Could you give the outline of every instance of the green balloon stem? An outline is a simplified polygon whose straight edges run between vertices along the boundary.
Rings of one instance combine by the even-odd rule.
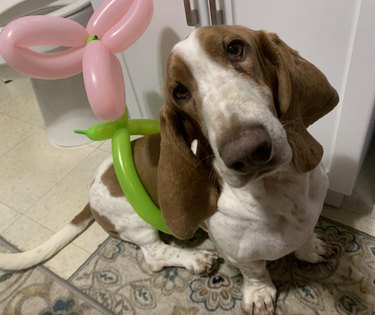
[[[134,164],[131,146],[130,135],[148,135],[160,132],[160,121],[143,119],[135,120],[128,120],[128,115],[127,111],[119,120],[100,123],[91,127],[86,130],[75,130],[75,133],[85,135],[90,139],[96,141],[106,140],[112,138],[112,152],[115,171],[119,182],[125,196],[136,212],[142,219],[159,230],[167,234],[171,233],[164,221],[159,208],[155,205],[145,189],[138,175]]]
[[[128,123],[128,128],[131,135],[149,135],[151,134],[160,133],[160,122],[155,120],[141,119],[135,119],[133,120],[129,120]]]
[[[172,234],[165,223],[159,208],[157,208],[149,196],[138,176],[134,163],[131,149],[130,134],[126,128],[121,128],[114,133],[112,140],[112,150],[114,166],[117,177],[121,187],[127,199],[139,216],[148,223],[157,229],[167,234]]]
[[[121,118],[115,121],[103,122],[92,126],[86,130],[75,130],[74,132],[78,134],[83,134],[87,136],[91,140],[97,141],[101,141],[111,139],[116,131],[120,128],[128,128],[128,116],[126,112]],[[149,124],[154,125],[153,120]],[[142,120],[139,120],[140,124],[142,124]],[[144,127],[140,130],[145,129]],[[150,128],[145,128],[148,129]]]
[[[87,136],[87,131],[85,130],[74,130],[74,133],[78,134],[82,134]]]
[[[86,40],[86,44],[90,43],[92,41],[96,40],[100,40],[99,36],[97,35],[91,35],[87,37]]]

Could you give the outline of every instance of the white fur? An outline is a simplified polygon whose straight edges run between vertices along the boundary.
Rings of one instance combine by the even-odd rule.
[[[235,267],[239,268],[244,278],[243,298],[242,307],[246,314],[268,313],[273,314],[276,291],[265,266],[267,260],[275,260],[295,251],[298,258],[309,262],[321,262],[329,250],[323,241],[318,239],[313,232],[321,211],[328,186],[328,178],[323,168],[320,164],[316,169],[306,174],[298,174],[290,167],[286,167],[268,177],[268,183],[263,179],[252,181],[242,188],[234,188],[225,183],[218,204],[218,211],[206,221],[210,237],[214,242],[219,254]]]

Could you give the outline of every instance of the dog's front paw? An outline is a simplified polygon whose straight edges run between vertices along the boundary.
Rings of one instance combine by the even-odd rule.
[[[185,258],[186,260],[184,264],[187,269],[196,274],[208,274],[212,272],[215,268],[217,264],[219,258],[217,254],[213,252],[204,250],[199,250],[201,251],[193,251]]]
[[[317,263],[326,261],[332,254],[332,249],[329,243],[323,239],[317,234],[314,232],[309,241],[300,248],[294,252],[298,259],[312,263]]]
[[[273,284],[269,284],[262,287],[257,287],[249,286],[244,288],[243,299],[241,304],[241,308],[243,312],[247,315],[273,315],[275,312],[276,289]]]

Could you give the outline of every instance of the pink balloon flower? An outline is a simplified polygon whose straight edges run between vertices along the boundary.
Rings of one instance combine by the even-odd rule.
[[[83,72],[85,88],[93,112],[99,117],[106,120],[114,120],[120,118],[125,110],[125,91],[124,80],[120,64],[115,54],[128,48],[143,34],[151,20],[153,9],[152,0],[105,0],[94,13],[88,23],[86,29],[74,21],[54,16],[26,16],[13,21],[3,28],[0,34],[0,54],[8,64],[18,71],[34,78],[47,79],[59,79],[69,77]],[[39,45],[54,45],[68,48],[61,51],[44,53],[38,52],[29,47],[38,46]]]

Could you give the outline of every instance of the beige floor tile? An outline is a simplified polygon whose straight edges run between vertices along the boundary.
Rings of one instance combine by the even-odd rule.
[[[343,203],[341,207],[337,208],[325,205],[322,212],[322,215],[333,220],[349,226],[366,233],[375,236],[375,219],[370,217],[375,201],[375,182],[367,176],[363,176],[363,172],[367,172],[367,167],[364,167],[358,180],[354,190],[351,196],[344,197]],[[374,177],[375,179],[375,171],[373,171]]]
[[[95,150],[89,157],[85,159],[56,185],[44,196],[39,200],[29,209],[23,214],[51,230],[56,232],[71,221],[71,219],[79,213],[88,202],[88,197],[89,187],[96,170],[100,163],[104,161],[108,154],[99,150]]]
[[[331,207],[332,206],[325,206],[323,210],[322,215],[330,219],[354,228],[358,230],[366,233],[375,237],[375,220],[370,217],[370,213],[368,214],[358,214],[355,210]]]
[[[101,151],[102,150],[106,152],[111,153],[112,151],[112,144],[111,140],[106,140],[108,141],[104,141],[99,147]]]
[[[12,118],[33,124],[40,127],[44,127],[44,121],[33,91],[30,80],[30,79],[23,77],[22,78],[16,79],[10,83],[6,84],[0,84],[0,113],[8,116]]]
[[[3,230],[16,221],[20,216],[21,215],[12,209],[0,203],[0,232],[3,232]]]
[[[56,255],[49,260],[44,264],[46,267],[54,272],[64,279],[68,279],[89,257],[90,253],[73,244],[70,244],[67,246]]]
[[[55,147],[49,143],[46,134],[44,130],[37,129],[31,131],[28,137],[26,138],[1,158],[0,163],[0,201],[14,209],[22,213],[32,206],[38,200],[44,195],[74,168],[91,153],[96,149],[88,145],[87,147],[63,149]]]
[[[99,148],[102,144],[102,142],[100,141],[94,141],[90,143],[89,144],[89,145],[95,148]]]
[[[23,78],[6,85],[0,84],[0,233],[9,241],[22,250],[33,248],[49,238],[79,212],[80,208],[87,202],[88,194],[88,189],[97,166],[109,155],[107,151],[96,149],[103,143],[97,142],[83,147],[67,149],[58,148],[49,143],[44,127],[43,119],[29,80]],[[90,228],[53,258],[45,264],[63,278],[68,278],[108,236],[98,225],[94,223]],[[26,212],[27,216],[21,215]]]
[[[14,119],[0,113],[0,157],[9,151],[26,138],[27,138],[32,130],[36,129],[36,127],[24,122]]]
[[[53,232],[39,224],[23,216],[21,216],[16,220],[3,231],[2,236],[10,242],[21,250],[25,250],[33,248],[37,246],[46,240],[53,235]]]
[[[327,217],[333,220],[355,228],[368,234],[375,236],[375,219],[370,217],[375,203],[375,136],[369,148],[367,155],[355,185],[352,195],[345,197],[342,206],[338,208],[327,206],[324,207],[322,214]]]
[[[99,245],[107,239],[109,235],[95,222],[91,225],[91,226],[78,237],[74,240],[73,244],[74,244],[83,249],[91,253],[92,253],[96,250]]]

